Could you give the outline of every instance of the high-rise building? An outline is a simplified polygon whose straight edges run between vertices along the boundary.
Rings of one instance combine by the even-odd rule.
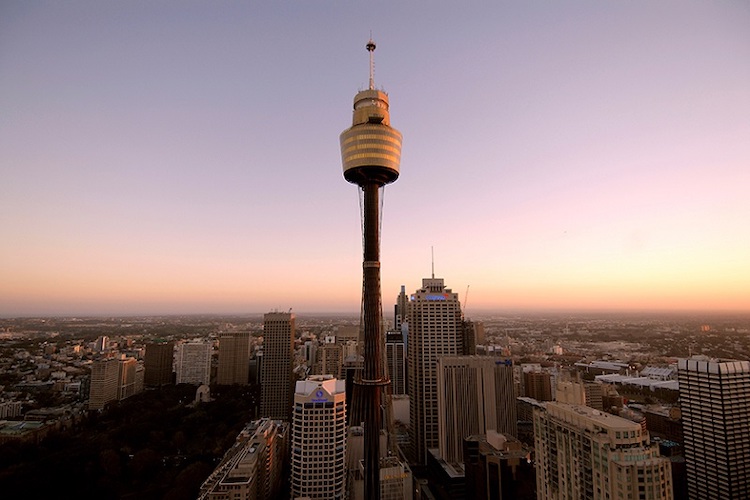
[[[174,349],[174,342],[156,342],[154,343],[147,343],[145,347],[144,366],[145,370],[144,377],[145,375],[144,384],[151,387],[172,384]]]
[[[90,386],[88,410],[100,410],[108,403],[118,399],[119,376],[119,360],[113,359],[108,359],[100,361],[96,361],[91,365]]]
[[[385,344],[388,373],[391,383],[391,395],[402,395],[406,394],[406,388],[407,384],[406,375],[407,374],[405,345],[402,332],[396,331],[387,332]]]
[[[619,499],[634,500],[671,500],[673,496],[670,460],[659,455],[658,446],[650,444],[649,435],[639,424],[627,419],[601,412],[586,406],[549,402],[544,404],[545,409],[534,409],[534,426],[537,496],[539,500]]]
[[[176,369],[176,381],[179,385],[184,383],[189,384],[201,385],[210,383],[211,366],[212,346],[210,343],[202,341],[190,341],[178,345],[175,363]]]
[[[112,358],[94,362],[91,366],[91,372],[88,410],[99,410],[112,401],[122,400],[139,393],[143,391],[144,383],[144,366],[134,358],[123,357],[116,359]]]
[[[468,436],[494,431],[516,437],[516,400],[513,387],[513,370],[511,361],[485,356],[443,356],[438,359],[437,381],[438,391],[438,418],[439,450],[440,456],[446,463],[463,463],[464,459],[463,455],[464,439]]]
[[[344,350],[342,345],[337,343],[335,337],[329,336],[325,338],[324,343],[319,344],[315,354],[316,358],[313,368],[313,374],[323,375],[328,374],[333,376],[338,379],[342,379],[343,355]]]
[[[390,126],[389,99],[386,93],[375,88],[373,54],[377,45],[370,39],[365,46],[370,55],[370,69],[369,88],[356,93],[353,103],[352,126],[340,133],[341,156],[344,176],[347,181],[357,185],[362,191],[363,275],[362,317],[364,348],[364,365],[361,377],[356,380],[357,388],[353,402],[354,414],[362,413],[364,422],[365,444],[364,468],[365,472],[365,491],[368,499],[378,499],[380,488],[379,455],[379,438],[382,426],[382,391],[389,383],[386,375],[381,348],[383,342],[381,290],[380,285],[380,192],[382,187],[397,180],[399,173],[402,138],[401,132]]]
[[[426,464],[427,450],[439,447],[438,418],[438,359],[443,356],[454,356],[462,354],[462,321],[458,295],[444,286],[444,279],[434,277],[422,279],[422,287],[412,295],[408,308],[408,326],[409,336],[407,352],[408,356],[408,372],[409,394],[411,399],[410,414],[410,431],[412,459],[417,463]]]
[[[238,436],[234,445],[227,451],[219,464],[202,485],[198,496],[199,500],[273,500],[282,496],[282,489],[286,486],[283,481],[283,470],[288,442],[288,423],[264,419],[249,423]]]
[[[260,416],[289,422],[291,412],[293,384],[292,376],[294,353],[295,327],[295,316],[290,312],[272,312],[264,315],[263,362],[261,370],[261,397]]]
[[[533,371],[523,371],[524,391],[524,396],[533,398],[539,401],[549,401],[553,400],[552,393],[552,377],[548,372],[535,370]]]
[[[395,305],[395,312],[394,316],[395,320],[395,329],[400,331],[403,324],[407,323],[408,319],[408,312],[409,298],[405,291],[405,287],[403,284],[402,286]]]
[[[128,358],[124,356],[119,360],[118,381],[118,400],[122,400],[142,392],[144,387],[144,366],[134,358]]]
[[[246,331],[243,332],[225,332],[220,335],[219,340],[219,350],[217,380],[217,384],[222,385],[230,385],[234,384],[247,385],[249,378],[250,333]]]
[[[311,376],[307,380],[297,382],[294,397],[291,443],[291,497],[327,500],[344,499],[346,494],[346,409],[344,381],[338,380],[330,376]]]
[[[720,359],[714,360],[692,358],[678,360],[678,376],[689,496],[692,500],[703,499],[746,499],[750,497],[750,361]]]

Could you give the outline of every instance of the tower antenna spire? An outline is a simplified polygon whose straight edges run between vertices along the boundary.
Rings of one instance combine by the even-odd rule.
[[[374,81],[374,52],[376,48],[376,45],[372,38],[372,33],[370,33],[370,38],[366,46],[367,51],[368,49],[370,61],[369,82],[369,90],[375,90]]]
[[[431,246],[431,276],[433,280],[435,276],[434,269],[434,246]]]

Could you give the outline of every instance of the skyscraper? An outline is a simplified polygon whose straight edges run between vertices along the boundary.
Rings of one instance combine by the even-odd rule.
[[[291,497],[327,500],[341,499],[345,498],[346,474],[345,460],[346,448],[346,409],[344,381],[338,380],[330,376],[312,376],[304,381],[297,381],[295,390],[292,425],[291,478]]]
[[[391,394],[396,395],[402,395],[406,394],[406,361],[405,344],[403,340],[403,335],[400,331],[387,332],[385,345],[388,370],[388,374],[391,381]]]
[[[658,447],[650,444],[648,433],[638,424],[627,419],[601,412],[587,406],[548,402],[543,410],[534,409],[534,424],[537,494],[539,500],[619,499],[638,500],[671,500],[673,496],[671,478],[671,466],[668,458],[659,456]]]
[[[438,359],[438,421],[440,458],[449,463],[463,463],[464,439],[470,435],[485,434],[490,430],[516,437],[516,402],[513,383],[513,369],[511,361],[487,356],[445,356]]]
[[[128,358],[123,355],[119,360],[118,375],[118,400],[122,400],[142,392],[144,387],[144,368],[142,363],[133,358]]]
[[[172,384],[173,363],[174,353],[174,342],[156,342],[146,344],[144,360],[145,378],[144,382],[146,386],[157,386]]]
[[[248,384],[249,374],[250,336],[249,332],[226,332],[221,334],[219,338],[219,352],[218,363],[217,384],[222,385],[230,385],[235,384],[244,385]]]
[[[100,361],[96,361],[91,365],[90,388],[88,410],[100,410],[108,403],[118,399],[119,377],[119,361],[111,358]]]
[[[417,463],[426,464],[427,449],[439,448],[438,423],[438,359],[443,356],[454,356],[462,354],[462,324],[460,306],[457,294],[444,286],[444,279],[434,277],[422,279],[422,287],[413,294],[408,306],[409,314],[408,375],[410,402],[410,432],[412,459]]]
[[[340,134],[341,154],[345,180],[359,186],[363,195],[363,275],[362,320],[364,332],[364,365],[362,376],[356,382],[359,387],[359,396],[353,403],[358,412],[361,407],[365,429],[365,491],[368,499],[380,498],[379,442],[382,420],[381,400],[382,390],[389,382],[385,375],[381,350],[382,336],[382,311],[380,281],[380,188],[398,179],[399,173],[402,136],[399,131],[390,126],[389,99],[386,93],[375,88],[373,55],[376,45],[371,39],[366,45],[370,58],[369,88],[357,93],[354,98],[352,126]]]
[[[280,420],[289,421],[291,412],[293,384],[292,377],[295,330],[295,316],[290,312],[272,312],[264,315],[263,362],[261,369],[261,401],[260,412],[261,416]]]
[[[313,368],[313,374],[323,375],[328,374],[333,376],[338,379],[342,379],[342,370],[344,359],[343,352],[343,346],[335,341],[335,337],[328,335],[323,343],[318,346],[315,355],[316,359]]]
[[[183,383],[200,385],[210,383],[212,345],[202,341],[192,341],[190,342],[182,343],[178,345],[175,365],[177,374],[176,381],[179,385]]]
[[[714,360],[692,358],[678,360],[678,376],[688,482],[688,491],[690,499],[750,499],[750,361],[720,359]]]

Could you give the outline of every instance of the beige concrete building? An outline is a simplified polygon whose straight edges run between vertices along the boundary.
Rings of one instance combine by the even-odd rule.
[[[261,397],[260,416],[289,422],[292,407],[293,381],[292,376],[294,353],[295,327],[295,316],[289,312],[272,312],[264,315],[264,325],[263,358],[260,375],[261,389]]]
[[[343,354],[344,350],[342,345],[337,343],[335,337],[331,336],[325,338],[324,342],[318,346],[315,354],[316,358],[313,368],[313,374],[322,375],[329,374],[338,379],[342,379]]]
[[[545,409],[534,409],[534,425],[537,495],[538,500],[578,500],[582,499],[603,500],[672,500],[673,496],[670,459],[659,456],[658,447],[650,444],[649,435],[639,424],[623,418],[604,413],[586,406],[549,402],[544,404]]]
[[[464,438],[478,434],[486,435],[489,431],[494,431],[512,436],[516,436],[516,399],[514,393],[512,363],[508,360],[485,356],[445,356],[438,359],[437,381],[438,393],[438,415],[439,455],[446,463],[463,463]]]
[[[119,361],[115,359],[106,359],[108,360],[96,361],[91,366],[90,386],[89,401],[88,406],[89,410],[100,410],[109,402],[117,400],[118,396],[119,378]]]
[[[408,370],[409,394],[411,399],[410,416],[410,452],[415,463],[426,464],[428,449],[435,449],[439,448],[438,417],[438,359],[443,356],[456,356],[462,353],[461,339],[463,334],[460,306],[458,294],[445,287],[443,278],[423,278],[421,288],[411,296],[408,306]]]
[[[342,499],[346,497],[346,439],[347,435],[346,420],[345,381],[328,376],[317,375],[296,383],[292,423],[291,448],[291,498],[303,498],[327,500]]]

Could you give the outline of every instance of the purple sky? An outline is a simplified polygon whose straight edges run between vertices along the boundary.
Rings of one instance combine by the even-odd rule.
[[[337,135],[351,124],[352,97],[368,83],[368,58],[364,46],[371,30],[377,44],[375,82],[390,93],[392,124],[404,134],[401,178],[384,192],[382,259],[384,309],[389,314],[401,283],[412,292],[430,272],[430,248],[434,245],[436,274],[463,297],[470,284],[468,309],[750,309],[750,5],[746,2],[677,1],[515,1],[490,6],[447,2],[138,2],[2,2],[0,11],[0,315],[252,312],[292,308],[301,312],[358,310],[361,293],[361,240],[357,188],[343,181]]]

